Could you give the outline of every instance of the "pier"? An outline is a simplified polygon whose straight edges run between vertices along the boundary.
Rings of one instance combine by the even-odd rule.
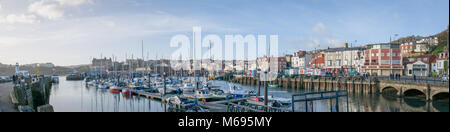
[[[13,88],[10,93],[10,96],[12,104],[16,107],[19,112],[53,112],[53,108],[49,103],[50,90],[52,86],[51,79],[52,78],[48,77],[40,76],[41,77],[28,78],[24,78],[15,82],[14,83]]]

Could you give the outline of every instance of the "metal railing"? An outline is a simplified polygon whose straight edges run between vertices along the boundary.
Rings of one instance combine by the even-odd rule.
[[[346,90],[339,90],[337,91],[331,91],[319,92],[315,92],[296,94],[292,95],[292,111],[295,112],[295,103],[300,102],[305,102],[305,107],[307,113],[308,109],[308,102],[322,100],[336,99],[336,104],[335,106],[336,112],[339,112],[339,98],[342,97],[346,97],[347,109],[348,112],[348,91]],[[301,99],[296,99],[299,98]]]
[[[445,81],[439,78],[429,77],[420,77],[416,76],[415,78],[413,77],[409,77],[403,76],[399,78],[392,77],[386,76],[378,76],[380,77],[376,77],[380,80],[390,81],[407,82],[411,82],[428,83],[434,83],[445,84],[450,82],[446,81]]]

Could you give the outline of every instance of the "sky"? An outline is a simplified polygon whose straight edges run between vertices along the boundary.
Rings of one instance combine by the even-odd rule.
[[[173,51],[177,49],[169,46],[172,37],[179,34],[192,36],[193,26],[202,26],[202,36],[210,34],[216,34],[224,39],[224,35],[246,34],[261,35],[279,35],[279,54],[292,53],[298,50],[310,50],[341,46],[346,42],[351,43],[355,46],[384,42],[389,42],[390,36],[397,34],[401,37],[412,35],[430,36],[445,30],[449,24],[449,0],[443,0],[0,0],[0,63],[7,64],[14,64],[18,62],[22,64],[51,62],[60,66],[65,66],[83,64],[89,64],[92,58],[116,56],[119,60],[141,56],[141,43],[144,42],[144,56],[149,59],[168,58]]]

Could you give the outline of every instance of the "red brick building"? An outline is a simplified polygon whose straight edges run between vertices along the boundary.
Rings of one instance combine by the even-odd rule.
[[[402,74],[404,69],[402,59],[400,44],[382,43],[380,44],[374,44],[368,45],[368,49],[364,51],[365,56],[364,59],[364,64],[362,68],[364,72],[369,73],[373,75],[375,74],[381,76],[388,76],[391,74]]]
[[[311,61],[310,62],[310,66],[313,68],[318,68],[323,69],[325,66],[325,54],[321,52],[314,54]]]

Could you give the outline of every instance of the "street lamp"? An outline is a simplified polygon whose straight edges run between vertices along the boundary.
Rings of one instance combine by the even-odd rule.
[[[268,82],[267,84],[268,80],[268,77],[267,76],[268,72],[266,70],[264,73],[265,75],[265,80],[266,78],[265,82],[266,81],[264,93],[264,105],[267,106],[268,106]]]

